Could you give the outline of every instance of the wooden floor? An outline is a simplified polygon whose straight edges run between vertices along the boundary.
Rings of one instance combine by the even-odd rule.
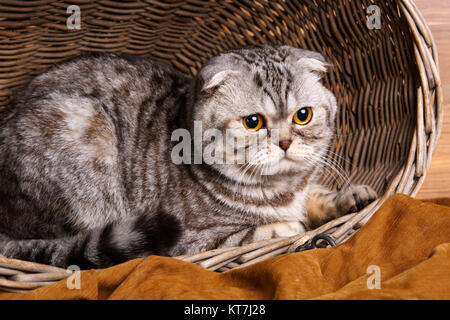
[[[420,9],[430,27],[437,44],[439,56],[440,70],[444,96],[444,115],[443,126],[440,139],[436,150],[432,160],[431,166],[427,173],[425,181],[417,196],[420,199],[440,197],[450,197],[450,0],[416,0],[415,2]]]

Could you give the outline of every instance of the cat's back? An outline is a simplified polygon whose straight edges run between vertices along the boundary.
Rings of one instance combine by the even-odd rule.
[[[119,119],[123,127],[133,127],[139,112],[152,112],[157,108],[171,108],[162,100],[173,98],[181,94],[187,88],[190,78],[170,66],[146,58],[122,54],[103,53],[83,55],[69,61],[54,66],[47,71],[31,80],[23,89],[19,91],[11,105],[0,113],[0,129],[7,127],[11,119],[22,121],[29,121],[26,128],[46,125],[51,126],[54,120],[67,120],[72,117],[72,120],[82,123],[88,114],[106,113],[110,118]]]
[[[19,93],[12,105],[0,113],[0,199],[11,199],[12,195],[19,195],[21,199],[32,199],[33,207],[11,200],[1,205],[0,215],[9,215],[14,211],[19,212],[34,211],[62,211],[81,213],[76,223],[81,226],[95,226],[105,220],[117,219],[144,200],[136,189],[146,186],[152,190],[154,182],[147,182],[146,174],[151,175],[151,168],[160,160],[150,144],[163,145],[171,111],[179,107],[189,83],[189,78],[171,67],[144,58],[112,54],[98,54],[82,57],[57,65],[35,78]],[[88,208],[91,217],[81,216]],[[106,212],[111,212],[111,217],[100,216]],[[143,171],[144,162],[149,166]],[[162,148],[157,148],[163,154]]]
[[[139,131],[147,131],[154,125],[159,126],[157,131],[162,132],[161,119],[156,119],[155,114],[168,115],[188,86],[189,78],[169,66],[144,58],[126,55],[108,54],[84,55],[56,66],[33,79],[17,96],[10,107],[0,113],[0,148],[12,148],[23,144],[43,150],[48,145],[69,147],[106,142],[105,148],[110,148],[112,144],[119,145],[136,136]]]
[[[127,110],[119,110],[124,112],[133,110],[144,102],[148,100],[173,91],[174,87],[179,88],[185,86],[190,79],[170,66],[146,58],[122,54],[103,53],[83,55],[55,66],[46,72],[34,78],[18,95],[11,109],[15,111],[23,109],[31,109],[35,112],[46,107],[45,101],[51,100],[56,109],[64,104],[66,99],[88,99],[93,102],[102,102],[105,107],[116,105],[116,112],[122,103],[126,102]]]

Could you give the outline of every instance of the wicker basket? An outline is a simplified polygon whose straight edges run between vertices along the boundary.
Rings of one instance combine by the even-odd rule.
[[[274,239],[236,248],[218,249],[192,256],[177,257],[215,271],[225,271],[288,252],[292,252],[305,245],[318,233],[327,233],[338,243],[342,243],[367,221],[379,206],[393,193],[416,194],[423,181],[439,137],[442,120],[442,99],[436,47],[429,28],[412,0],[359,1],[355,0],[250,0],[234,1],[210,0],[106,1],[72,0],[68,2],[47,0],[31,1],[0,0],[0,108],[7,107],[17,90],[33,76],[43,72],[53,64],[87,51],[121,52],[151,57],[156,60],[172,64],[184,72],[194,74],[207,59],[229,48],[264,43],[293,45],[322,52],[333,65],[325,80],[328,87],[336,94],[340,110],[337,120],[337,133],[329,156],[353,182],[370,184],[382,197],[358,213],[348,215],[330,222],[313,231],[289,238]],[[0,290],[21,291],[41,287],[70,275],[63,269],[0,257]],[[71,3],[81,7],[81,25],[79,29],[68,29],[66,22],[70,14],[66,10]],[[372,4],[378,5],[381,21],[380,29],[369,29],[366,23],[372,13],[365,11]],[[323,176],[323,183],[332,186],[339,185],[339,180],[332,176]]]

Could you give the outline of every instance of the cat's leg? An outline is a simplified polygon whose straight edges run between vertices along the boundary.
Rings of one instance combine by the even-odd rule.
[[[254,242],[262,240],[285,237],[293,236],[302,233],[306,231],[304,224],[298,221],[284,221],[280,222],[258,226],[255,230],[253,234],[252,241]]]
[[[298,221],[283,221],[281,222],[249,227],[231,235],[225,240],[220,247],[240,246],[263,240],[266,240],[276,238],[293,236],[302,233],[306,231],[304,224]]]
[[[376,199],[378,195],[370,186],[364,185],[352,185],[349,187],[339,191],[332,191],[322,186],[317,186],[311,189],[307,198],[307,207],[308,227],[312,229],[317,227],[328,221],[346,214],[359,211]]]

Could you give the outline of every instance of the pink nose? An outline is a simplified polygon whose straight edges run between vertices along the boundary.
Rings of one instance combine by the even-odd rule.
[[[278,142],[280,143],[279,144],[280,148],[284,150],[285,152],[288,149],[292,142],[292,140],[282,140]]]

